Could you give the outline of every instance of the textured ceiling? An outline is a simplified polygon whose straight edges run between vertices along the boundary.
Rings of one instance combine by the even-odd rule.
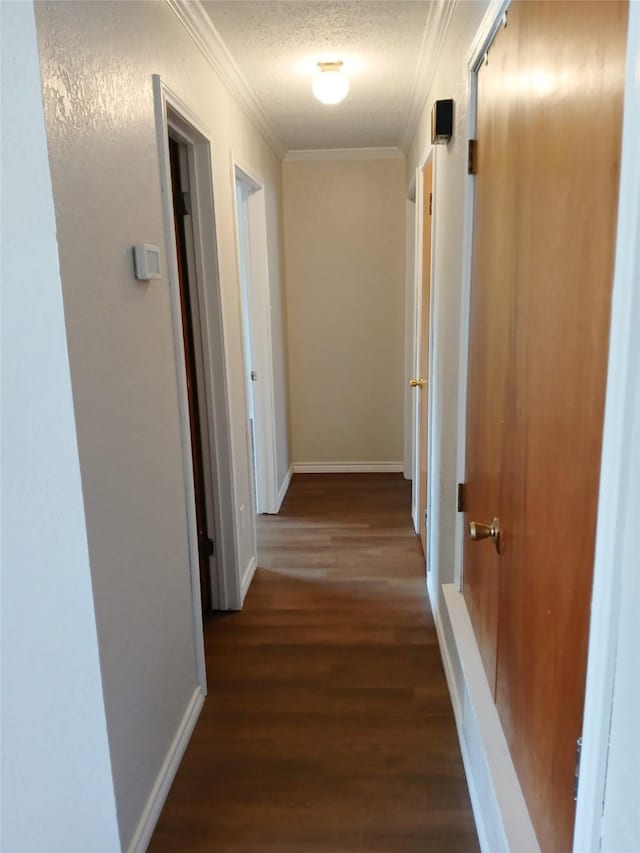
[[[405,128],[422,50],[430,3],[417,0],[390,3],[386,0],[329,2],[322,0],[204,0],[202,5],[286,148],[307,149],[399,146]],[[340,58],[351,85],[351,92],[341,104],[334,106],[321,105],[311,94],[311,85],[317,61]]]

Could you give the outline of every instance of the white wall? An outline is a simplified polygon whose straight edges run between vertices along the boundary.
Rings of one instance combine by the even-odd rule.
[[[435,238],[432,249],[435,259],[432,287],[434,332],[432,374],[432,396],[434,408],[431,467],[433,483],[431,521],[433,531],[429,584],[432,598],[438,609],[442,600],[442,584],[454,581],[455,530],[457,497],[456,486],[459,346],[462,279],[462,254],[467,153],[468,79],[466,56],[488,5],[486,0],[456,4],[433,81],[426,98],[425,108],[407,159],[407,180],[411,179],[430,145],[430,109],[436,99],[454,98],[454,130],[452,139],[447,146],[437,146],[434,162],[434,202]]]
[[[266,179],[270,264],[276,291],[280,283],[279,224],[280,162],[238,106],[166,3],[132,2],[38,3],[36,13],[72,380],[107,719],[121,839],[128,846],[157,775],[196,686],[182,454],[169,295],[166,278],[146,285],[133,280],[131,244],[142,241],[160,245],[165,252],[151,74],[157,73],[197,117],[212,143],[212,163],[235,484],[234,505],[238,563],[243,574],[255,554],[242,349],[231,164],[231,150]],[[280,413],[284,409],[284,375],[279,376]]]
[[[284,223],[289,357],[292,452],[294,465],[373,463],[394,463],[402,471],[403,447],[404,360],[403,333],[405,226],[405,160],[359,159],[283,163]]]
[[[2,36],[2,126],[1,149],[2,191],[1,277],[2,285],[2,450],[1,751],[2,755],[0,848],[6,853],[80,853],[119,850],[119,841],[101,679],[63,311],[51,185],[46,145],[33,6],[29,3],[1,3],[0,9]]]

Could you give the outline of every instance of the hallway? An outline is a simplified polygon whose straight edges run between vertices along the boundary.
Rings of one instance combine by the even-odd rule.
[[[423,557],[409,517],[410,485],[400,474],[297,475],[278,515],[258,518],[259,566],[243,611],[210,619],[205,630],[209,695],[153,836],[150,851],[318,851],[380,853],[395,851],[474,851],[478,846],[450,702],[435,632],[425,592]]]

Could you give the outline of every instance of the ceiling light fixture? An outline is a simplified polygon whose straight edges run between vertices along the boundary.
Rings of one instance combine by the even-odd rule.
[[[314,96],[324,104],[332,105],[340,102],[345,98],[349,91],[349,82],[345,76],[341,73],[342,61],[334,61],[330,62],[317,62],[319,72],[315,78],[312,85],[312,89]]]

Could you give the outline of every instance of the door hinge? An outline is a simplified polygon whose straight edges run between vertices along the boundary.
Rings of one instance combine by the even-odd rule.
[[[457,511],[461,513],[466,511],[465,506],[465,483],[458,483],[457,488]]]
[[[429,197],[429,214],[431,217],[432,213],[433,201],[433,196],[432,192],[430,192]]]
[[[579,782],[580,770],[581,755],[582,745],[582,737],[579,737],[576,742],[576,762],[575,766],[574,789],[573,795],[574,801],[577,800]]]
[[[477,139],[470,139],[468,142],[468,174],[473,175],[477,173]]]
[[[250,373],[250,377],[252,381],[257,381],[257,371],[253,370]]]
[[[192,210],[191,207],[191,198],[189,192],[182,191],[180,193],[178,207],[178,212],[181,217],[191,215]]]
[[[204,533],[199,535],[199,546],[201,554],[203,554],[208,557],[214,556],[215,552],[215,541]]]

